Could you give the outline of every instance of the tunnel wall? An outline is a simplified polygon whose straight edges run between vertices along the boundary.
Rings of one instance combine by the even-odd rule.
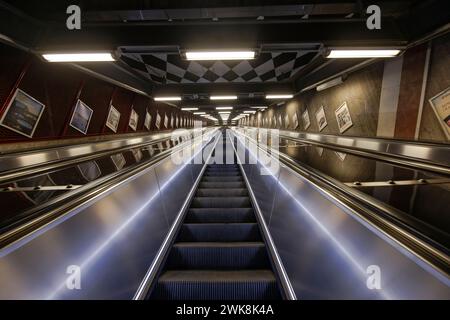
[[[251,117],[247,125],[260,127],[285,128],[293,130],[329,134],[370,137],[376,137],[439,142],[448,143],[450,139],[445,136],[444,131],[428,100],[450,87],[450,77],[448,71],[450,67],[450,33],[428,42],[408,49],[402,56],[396,58],[377,61],[364,68],[349,74],[344,83],[319,92],[314,89],[304,92],[282,105],[273,105],[263,112],[259,112]],[[341,134],[336,118],[335,111],[346,101],[354,125]],[[320,131],[314,115],[323,105],[328,125]],[[305,129],[305,123],[302,119],[302,113],[308,110],[311,125]],[[262,123],[262,118],[272,118],[272,124]],[[299,125],[294,129],[293,120],[296,113]],[[287,113],[290,125],[286,126],[285,117]],[[275,125],[273,121],[274,115],[277,120]],[[282,120],[280,125],[279,118],[280,114]],[[429,49],[429,59],[426,58]]]
[[[139,115],[136,133],[152,132],[172,129],[172,116],[176,117],[181,116],[187,119],[195,119],[192,113],[182,111],[178,108],[162,103],[158,103],[147,97],[95,78],[66,65],[48,63],[31,54],[0,43],[0,118],[5,112],[17,87],[46,106],[36,128],[32,138],[22,135],[0,125],[0,144],[25,141],[73,138],[111,134],[133,133],[135,131],[128,125],[132,108]],[[69,125],[76,102],[78,98],[94,111],[86,134],[78,131]],[[117,132],[114,132],[105,125],[111,104],[121,113]],[[152,118],[149,131],[144,125],[146,110],[151,114]],[[160,130],[155,125],[157,112],[162,116]],[[168,128],[164,127],[164,114],[168,114],[169,122]],[[186,123],[179,128],[186,128],[193,127],[192,122]]]

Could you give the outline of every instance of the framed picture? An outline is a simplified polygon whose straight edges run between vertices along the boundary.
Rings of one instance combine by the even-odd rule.
[[[93,110],[80,100],[78,100],[75,107],[72,117],[70,121],[70,126],[82,133],[85,134],[87,133],[90,121],[93,114]]]
[[[346,153],[339,152],[335,152],[335,153],[341,161],[344,161],[347,155]]]
[[[297,112],[294,112],[293,119],[293,129],[297,129],[299,124],[298,119],[298,117]]]
[[[164,126],[167,130],[168,126],[168,118],[166,112],[164,115]]]
[[[87,181],[92,181],[96,179],[101,176],[101,171],[96,161],[89,161],[80,164],[77,166],[83,178]]]
[[[447,139],[450,140],[450,87],[440,93],[430,99],[429,100],[429,104],[430,103],[434,112]]]
[[[120,119],[120,112],[115,108],[111,104],[109,111],[107,120],[106,125],[109,128],[114,132],[115,132],[116,134]]]
[[[110,157],[113,163],[116,168],[116,170],[120,170],[125,166],[126,162],[126,161],[122,153],[118,153],[111,156]]]
[[[151,120],[152,118],[149,112],[147,110],[145,119],[144,124],[145,128],[147,128],[147,130],[150,130]]]
[[[156,115],[156,119],[155,126],[158,128],[156,129],[160,129],[161,119],[161,117],[157,111]]]
[[[335,110],[335,113],[338,125],[340,132],[341,133],[345,132],[348,129],[353,125],[349,110],[346,102],[344,102],[339,108]]]
[[[309,113],[307,109],[305,109],[305,110],[302,114],[302,119],[304,126],[304,130],[308,129],[311,123],[310,120]]]
[[[133,108],[131,111],[129,122],[129,126],[134,130],[132,131],[136,131],[137,129],[138,122],[138,118],[139,118],[137,113]]]
[[[41,117],[45,108],[45,105],[35,99],[20,89],[17,89],[14,94],[0,121],[1,126],[2,126],[27,137],[32,138]]]
[[[315,147],[317,152],[320,158],[322,156],[324,149],[321,147]]]
[[[327,122],[323,106],[322,105],[318,111],[317,110],[316,116],[316,120],[318,125],[319,131],[321,131],[327,126]]]

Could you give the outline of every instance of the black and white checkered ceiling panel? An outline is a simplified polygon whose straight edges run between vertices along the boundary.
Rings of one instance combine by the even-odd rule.
[[[300,51],[294,51],[292,52],[275,52],[261,53],[255,60],[247,60],[241,61],[237,60],[221,61],[188,61],[183,59],[177,54],[156,54],[123,53],[121,58],[127,65],[141,73],[153,81],[160,84],[173,83],[209,83],[232,82],[276,82],[287,80],[308,63],[316,54],[316,52]]]

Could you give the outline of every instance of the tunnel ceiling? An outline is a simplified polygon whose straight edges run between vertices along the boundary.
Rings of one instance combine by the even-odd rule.
[[[365,26],[366,16],[365,9],[370,3],[363,1],[292,1],[282,0],[262,1],[250,0],[220,1],[216,0],[200,1],[114,0],[102,1],[98,0],[68,1],[7,0],[0,2],[0,35],[2,40],[37,53],[60,51],[114,51],[118,57],[118,62],[99,65],[90,64],[76,65],[85,71],[115,80],[150,94],[179,94],[188,100],[198,100],[199,104],[208,104],[206,95],[212,93],[232,92],[238,94],[242,105],[264,103],[263,94],[269,92],[297,92],[320,78],[325,78],[361,63],[361,59],[342,61],[326,59],[321,54],[325,48],[358,46],[375,47],[403,47],[448,22],[448,13],[438,10],[438,1],[377,1],[382,9],[382,30],[368,30]],[[181,53],[190,49],[244,49],[254,49],[257,54],[256,59],[244,61],[186,61]],[[82,11],[82,30],[70,31],[64,25],[67,18],[66,9],[69,4],[78,4]]]

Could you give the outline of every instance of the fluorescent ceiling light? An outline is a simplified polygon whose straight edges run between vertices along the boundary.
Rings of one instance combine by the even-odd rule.
[[[44,59],[50,62],[100,62],[115,61],[111,53],[56,53],[52,54],[48,53],[42,55]]]
[[[230,114],[230,111],[219,111],[221,112],[217,112],[220,114]]]
[[[192,114],[197,115],[202,115],[206,113],[204,112],[195,112]]]
[[[291,94],[275,94],[273,95],[266,95],[266,99],[288,99],[293,98],[293,95]]]
[[[181,108],[182,111],[195,111],[199,109],[196,107],[184,107],[186,108]]]
[[[268,107],[266,106],[253,106],[249,108],[256,109],[265,109]]]
[[[373,58],[392,57],[397,56],[401,51],[397,49],[389,50],[377,50],[379,49],[371,50],[347,50],[341,49],[343,50],[331,50],[327,57],[328,58]]]
[[[189,60],[247,60],[255,58],[255,51],[187,51],[186,54],[186,59]]]
[[[234,108],[231,106],[228,106],[224,107],[216,107],[216,110],[231,110]]]
[[[237,98],[237,96],[235,95],[226,95],[222,96],[211,96],[210,99],[213,100],[236,100]]]
[[[157,101],[181,101],[181,97],[179,96],[169,96],[167,97],[155,97],[154,100]]]
[[[254,114],[257,112],[252,110],[251,110],[242,111],[245,113],[250,114]]]

